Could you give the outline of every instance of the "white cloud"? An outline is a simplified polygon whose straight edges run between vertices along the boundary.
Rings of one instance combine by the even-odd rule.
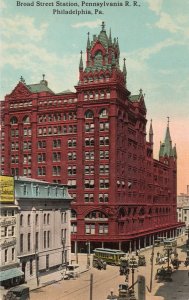
[[[96,21],[82,22],[76,23],[71,26],[74,28],[78,28],[82,27],[95,28],[100,27],[98,26],[102,24],[102,20],[98,19]]]
[[[148,2],[149,8],[149,9],[153,11],[158,15],[160,12],[162,7],[163,1],[164,0],[146,0],[147,4]]]
[[[1,18],[0,23],[1,31],[1,35],[5,37],[6,38],[11,39],[17,36],[19,36],[19,38],[27,38],[27,40],[34,40],[38,41],[41,40],[45,33],[47,29],[48,25],[47,23],[41,23],[40,25],[36,26],[35,26],[34,22],[34,18],[21,15],[15,15],[17,16],[11,18],[7,17],[7,18],[3,17]]]
[[[164,12],[162,12],[160,13],[160,17],[159,19],[155,24],[156,27],[161,29],[165,29],[173,33],[177,32],[180,28],[173,19],[170,15]]]

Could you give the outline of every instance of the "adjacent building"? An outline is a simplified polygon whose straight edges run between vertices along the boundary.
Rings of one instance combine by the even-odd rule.
[[[127,81],[127,72],[125,58],[121,69],[119,42],[117,38],[112,39],[111,33],[107,34],[104,22],[99,35],[94,35],[92,40],[88,34],[86,53],[86,61],[84,66],[82,51],[79,66],[79,79],[74,92],[67,90],[60,93],[53,92],[49,87],[44,75],[39,83],[27,84],[22,77],[11,93],[2,101],[1,160],[3,173],[19,176],[26,176],[55,183],[68,184],[70,193],[73,198],[71,217],[72,249],[76,251],[86,251],[101,246],[121,248],[126,251],[152,244],[157,235],[175,236],[177,229],[180,225],[177,220],[176,204],[177,184],[177,157],[176,148],[172,143],[168,121],[164,143],[160,145],[159,160],[153,159],[153,130],[151,121],[148,141],[146,137],[147,112],[143,92],[140,88],[138,95],[134,95],[128,90]],[[31,211],[31,217],[34,223],[34,214],[42,216],[40,212],[34,212],[37,206],[32,204]],[[45,257],[44,268],[48,265]],[[35,253],[34,248],[29,253]]]
[[[21,269],[24,274],[25,281],[37,277],[42,273],[53,269],[57,269],[60,265],[65,265],[70,262],[71,244],[70,235],[70,208],[71,198],[68,192],[67,186],[55,184],[37,180],[21,177],[15,180],[15,192],[16,202],[18,206],[19,221],[18,246],[18,257],[20,261]]]
[[[189,228],[189,185],[187,185],[187,192],[185,193],[181,193],[181,194],[177,196],[177,213],[178,221],[180,222],[184,222],[187,228],[188,226]]]
[[[14,193],[14,178],[6,176],[0,176],[0,285],[7,287],[9,287],[18,283],[21,282],[23,274],[20,268],[19,261],[17,257],[17,245],[18,241],[17,239],[18,221],[17,217],[18,213],[18,208],[15,204]]]

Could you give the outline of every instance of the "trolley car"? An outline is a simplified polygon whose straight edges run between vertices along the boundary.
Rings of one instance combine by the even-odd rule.
[[[114,265],[120,265],[120,258],[125,256],[125,252],[124,252],[120,250],[113,249],[101,248],[96,248],[94,251],[94,259],[101,259],[107,263],[107,264]]]

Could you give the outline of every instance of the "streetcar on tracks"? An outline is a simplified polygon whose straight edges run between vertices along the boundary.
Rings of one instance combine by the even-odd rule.
[[[94,249],[94,255],[93,259],[101,259],[107,263],[107,264],[114,265],[120,265],[120,259],[121,257],[125,257],[126,253],[120,250],[115,249],[101,248],[98,248]]]

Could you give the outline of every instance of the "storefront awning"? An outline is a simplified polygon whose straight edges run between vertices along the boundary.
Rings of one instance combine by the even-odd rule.
[[[0,282],[13,278],[18,277],[24,275],[24,274],[20,269],[16,268],[11,268],[13,269],[10,269],[3,271],[0,272]]]

